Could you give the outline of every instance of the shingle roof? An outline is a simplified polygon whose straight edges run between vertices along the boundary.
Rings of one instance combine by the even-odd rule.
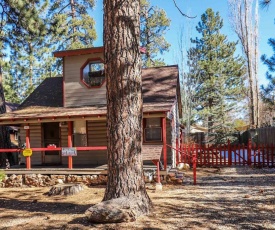
[[[178,76],[178,66],[165,66],[163,67],[158,67],[143,69],[142,72],[143,102],[147,104],[148,103],[153,103],[151,104],[167,102],[173,103],[175,101],[176,97],[176,91]]]
[[[20,109],[33,106],[52,107],[63,107],[63,78],[61,77],[54,77],[52,78],[47,78],[31,93],[19,107],[18,109]]]
[[[19,107],[18,110],[8,113],[0,115],[0,120],[11,119],[37,118],[73,116],[82,115],[106,115],[106,105],[100,105],[75,108],[63,108],[63,77],[46,78],[33,92]],[[176,100],[178,75],[178,66],[166,66],[164,67],[157,67],[145,69],[142,70],[143,90],[143,112],[154,112],[169,111]]]

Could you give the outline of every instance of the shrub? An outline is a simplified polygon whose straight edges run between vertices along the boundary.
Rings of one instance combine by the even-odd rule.
[[[5,172],[2,170],[0,170],[0,182],[2,182],[5,178]]]

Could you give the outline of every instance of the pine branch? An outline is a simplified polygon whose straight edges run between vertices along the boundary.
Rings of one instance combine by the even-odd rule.
[[[175,6],[178,10],[184,17],[190,18],[194,18],[198,17],[196,16],[192,17],[194,16],[189,16],[183,13],[179,7],[178,6],[175,0],[173,0]]]

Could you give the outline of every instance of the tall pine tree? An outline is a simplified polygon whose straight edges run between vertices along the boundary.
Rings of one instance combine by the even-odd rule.
[[[161,54],[169,49],[170,45],[166,40],[164,36],[166,32],[170,25],[170,19],[168,19],[165,11],[156,7],[150,5],[150,2],[147,0],[141,0],[141,12],[140,16],[141,24],[141,33],[140,38],[142,47],[146,48],[146,51],[144,55],[142,55],[142,63],[144,67],[161,66],[165,65],[163,59],[157,57],[158,54]]]
[[[223,26],[223,21],[218,13],[214,13],[212,9],[207,9],[205,13],[201,16],[201,20],[196,28],[197,32],[201,34],[201,38],[191,39],[191,41],[195,46],[192,52],[198,58],[194,59],[198,61],[199,75],[198,84],[196,88],[197,116],[198,120],[202,121],[207,128],[210,135],[209,141],[222,142],[224,139],[227,133],[231,131],[232,124],[232,120],[230,120],[230,114],[236,110],[238,100],[242,94],[244,89],[243,78],[245,72],[244,61],[239,57],[234,56],[237,42],[229,42],[226,35],[219,33]]]
[[[5,45],[12,44],[13,41],[9,35],[17,33],[18,34],[22,34],[24,29],[22,28],[26,25],[33,30],[35,30],[37,25],[37,13],[36,15],[32,5],[40,1],[36,0],[29,0],[28,4],[26,4],[26,1],[18,0],[20,1],[12,1],[4,0],[0,2],[0,64],[0,114],[5,113],[6,111],[4,90],[3,83],[3,71],[4,55]],[[5,149],[11,147],[11,145],[8,128],[4,126],[0,126],[0,147]],[[0,165],[4,158],[11,156],[9,153],[8,156],[3,152],[0,156]]]
[[[266,74],[266,77],[269,82],[267,86],[266,87],[262,85],[261,88],[261,94],[263,101],[274,108],[275,104],[275,76],[271,74],[275,73],[275,40],[274,38],[270,38],[268,41],[268,43],[272,48],[274,52],[274,54],[270,57],[269,58],[265,55],[262,55],[261,59],[263,62],[268,68],[268,70]]]
[[[20,21],[20,29],[19,31],[14,28],[18,25],[11,24],[11,28],[12,28],[9,32],[10,48],[11,52],[10,59],[10,73],[13,78],[13,82],[16,82],[19,96],[21,100],[22,100],[28,96],[40,82],[41,72],[42,71],[41,64],[43,61],[41,58],[43,54],[44,42],[44,37],[47,35],[48,31],[45,24],[45,13],[48,5],[48,1],[25,0],[23,5],[21,6],[22,1],[15,2],[12,6],[17,14],[16,20]],[[24,8],[19,12],[15,9],[21,9],[22,6]],[[25,20],[27,16],[28,20]]]
[[[51,27],[53,35],[52,39],[52,43],[58,44],[58,47],[55,48],[59,50],[84,48],[92,46],[94,40],[96,39],[95,22],[91,16],[91,11],[94,6],[94,0],[51,0],[51,5],[48,14],[49,18],[51,18]]]

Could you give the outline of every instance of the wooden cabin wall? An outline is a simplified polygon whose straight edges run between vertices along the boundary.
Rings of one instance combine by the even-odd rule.
[[[104,121],[87,121],[87,146],[106,146],[107,144],[107,135],[106,120]],[[99,165],[106,164],[107,162],[107,151],[105,150],[103,151],[78,151],[77,156],[73,158],[73,164],[76,165]],[[65,147],[68,144],[67,139],[67,127],[62,126],[61,129],[61,145]],[[68,162],[68,158],[66,157],[62,157],[62,164],[67,166]]]
[[[64,88],[64,107],[78,106],[82,106],[102,104],[106,104],[106,82],[99,88],[87,88],[80,80],[80,70],[83,64],[90,58],[94,58],[99,57],[103,59],[103,54],[88,54],[90,55],[85,55],[65,57],[64,66],[65,85]]]
[[[35,124],[31,124],[29,125],[30,129],[30,146],[34,148],[39,148],[42,146],[41,137],[41,124],[39,123]],[[34,165],[41,165],[42,163],[42,153],[40,152],[33,152],[33,154],[31,157],[31,164]],[[25,131],[23,126],[21,127],[20,128],[20,140],[21,144],[25,143],[26,135],[26,129]],[[25,157],[20,154],[21,156],[21,163],[25,163]]]
[[[107,146],[107,129],[106,120],[101,120],[103,121],[88,121],[87,124],[88,144],[88,146]],[[107,162],[107,150],[103,150],[105,151],[93,151],[92,150],[91,155],[89,158],[92,164],[97,165],[106,164]]]

